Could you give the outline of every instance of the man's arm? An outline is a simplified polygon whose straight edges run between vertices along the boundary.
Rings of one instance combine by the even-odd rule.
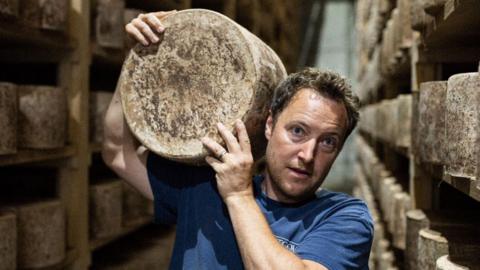
[[[153,200],[153,193],[148,178],[146,163],[148,152],[146,148],[140,145],[131,133],[125,121],[121,104],[119,89],[117,88],[105,116],[104,123],[104,139],[102,149],[102,156],[106,164],[115,172],[146,197]],[[165,29],[160,20],[176,11],[168,12],[156,12],[145,14],[141,14],[125,26],[126,32],[130,37],[146,46],[152,43],[159,42],[159,36]]]
[[[105,164],[109,167],[123,179],[139,191],[146,197],[153,200],[153,194],[148,179],[146,165],[146,161],[148,152],[145,147],[141,146],[131,133],[125,121],[121,104],[119,89],[117,88],[107,110],[104,121],[104,137],[102,149],[102,156]]]
[[[316,269],[323,270],[328,269],[318,263],[308,260],[303,260],[282,246],[276,239],[254,198],[252,184],[252,175],[253,161],[247,131],[242,121],[236,121],[236,127],[238,139],[222,125],[218,126],[219,131],[225,141],[228,151],[214,141],[208,138],[203,138],[202,142],[211,152],[213,156],[207,156],[206,161],[216,172],[217,187],[228,209],[244,265],[248,269]]]

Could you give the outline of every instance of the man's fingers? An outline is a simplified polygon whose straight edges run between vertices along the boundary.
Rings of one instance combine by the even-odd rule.
[[[230,152],[236,152],[240,150],[241,150],[237,140],[235,136],[221,123],[218,123],[217,126],[218,130],[220,133],[223,139],[226,144],[229,151]]]
[[[152,13],[154,16],[161,20],[162,19],[177,12],[177,10],[174,10],[170,11],[161,11]]]
[[[161,33],[163,32],[165,28],[159,19],[154,15],[150,13],[148,14],[146,14],[141,17],[150,27],[150,28],[155,30],[156,32]]]
[[[148,38],[150,42],[155,43],[159,41],[159,39],[157,35],[153,32],[149,25],[139,18],[135,18],[137,19],[132,20],[132,24],[138,29],[139,29],[144,36]]]
[[[213,157],[209,156],[207,156],[206,155],[205,160],[216,172],[218,172],[222,163],[217,159]]]
[[[144,36],[132,23],[128,23],[125,28],[126,32],[132,37],[143,45],[148,47],[149,43],[148,41]]]
[[[235,125],[237,132],[239,143],[243,152],[247,152],[245,151],[251,152],[251,147],[249,138],[248,133],[244,124],[241,120],[236,120]]]
[[[205,137],[201,139],[201,140],[203,144],[207,149],[209,151],[216,157],[219,159],[222,159],[225,154],[228,153],[222,146],[215,141],[207,137]]]

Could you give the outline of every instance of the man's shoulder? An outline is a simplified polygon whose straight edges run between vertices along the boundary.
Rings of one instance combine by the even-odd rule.
[[[367,206],[365,202],[359,199],[344,193],[331,191],[324,189],[322,189],[316,192],[316,201],[319,207],[328,212],[327,216],[336,216],[340,215],[345,216],[350,216],[353,218],[357,217],[369,223],[373,223]]]

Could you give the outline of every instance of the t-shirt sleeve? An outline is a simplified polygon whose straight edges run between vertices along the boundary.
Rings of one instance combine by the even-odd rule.
[[[147,159],[147,172],[154,198],[154,222],[157,223],[171,225],[176,223],[181,194],[187,180],[187,171],[182,164],[165,159],[151,152],[149,152]]]
[[[373,236],[373,223],[367,208],[363,202],[356,200],[356,202],[340,210],[322,222],[310,233],[305,238],[299,246],[296,253],[300,258],[317,262],[331,270],[354,269],[368,269],[368,262]]]

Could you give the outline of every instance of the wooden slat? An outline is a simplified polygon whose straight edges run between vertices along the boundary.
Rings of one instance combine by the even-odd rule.
[[[74,47],[75,43],[70,41],[65,34],[58,32],[54,32],[32,28],[19,23],[6,21],[0,21],[0,39],[2,40],[2,44],[8,43],[28,45],[38,47],[45,47],[55,49],[70,49]]]
[[[451,185],[453,187],[467,195],[473,199],[480,202],[480,187],[478,184],[478,179],[477,181],[473,179],[465,178],[454,177],[446,174],[443,175],[443,180],[447,183]]]
[[[88,269],[91,255],[88,244],[88,178],[90,153],[88,147],[88,102],[89,80],[89,67],[91,56],[89,49],[90,43],[90,1],[78,0],[70,0],[69,20],[67,32],[72,40],[78,40],[78,45],[73,52],[60,63],[57,74],[59,86],[67,88],[68,110],[68,140],[76,150],[74,159],[58,171],[57,191],[66,208],[67,220],[67,246],[77,249],[78,257],[69,265],[68,269]]]
[[[69,266],[78,258],[78,254],[77,250],[73,249],[69,250],[67,250],[65,257],[65,259],[61,262],[57,264],[48,267],[40,268],[36,268],[36,270],[56,270],[65,269]]]
[[[37,162],[44,161],[48,161],[57,159],[61,159],[71,157],[75,154],[75,150],[71,145],[66,147],[57,149],[41,150],[19,150],[16,154],[8,155],[0,155],[0,166],[4,166],[21,164]]]
[[[126,56],[126,52],[124,50],[118,49],[109,49],[103,48],[93,41],[91,44],[91,48],[92,62],[94,61],[111,66],[121,66]]]
[[[108,237],[100,238],[91,240],[90,243],[90,250],[93,251],[111,242],[135,231],[148,224],[152,222],[152,217],[144,217],[144,218],[131,222],[131,223],[124,227],[120,233],[116,235]]]
[[[191,0],[164,0],[160,1],[156,0],[126,0],[126,5],[127,7],[140,9],[151,12],[152,11],[164,11],[172,9],[176,9],[178,10],[190,8],[191,4]]]

